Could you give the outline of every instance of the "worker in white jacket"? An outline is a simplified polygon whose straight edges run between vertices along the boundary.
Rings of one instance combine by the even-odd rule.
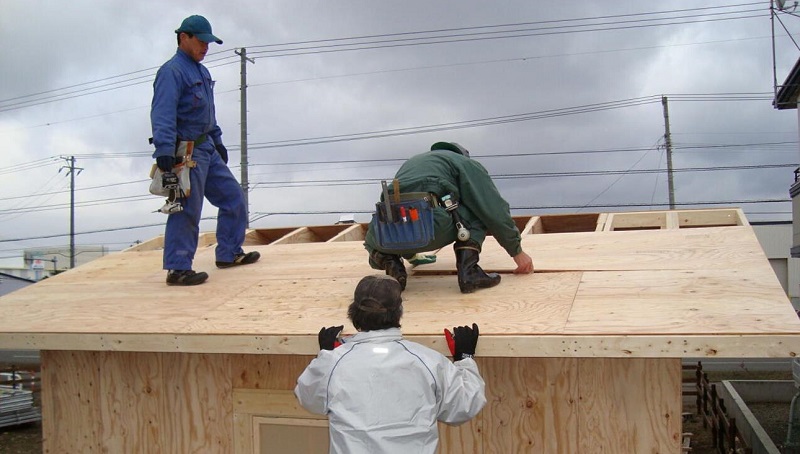
[[[377,275],[364,277],[356,288],[354,298],[347,315],[359,333],[341,342],[338,338],[344,326],[323,327],[319,334],[320,352],[300,376],[294,391],[301,405],[313,413],[328,415],[330,430],[330,453],[347,454],[436,453],[438,442],[437,420],[455,426],[475,417],[485,404],[485,385],[473,358],[479,334],[477,325],[456,327],[444,332],[455,362],[434,350],[402,338],[399,322],[403,312],[400,283],[390,276]]]

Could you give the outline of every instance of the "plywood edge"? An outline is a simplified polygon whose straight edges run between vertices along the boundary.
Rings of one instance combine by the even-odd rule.
[[[149,251],[163,249],[164,245],[164,234],[138,244],[122,250],[121,252],[128,252]]]
[[[273,242],[274,245],[281,244],[288,244],[300,242],[302,243],[314,241],[313,236],[308,227],[300,227],[278,239]]]
[[[598,225],[596,231],[600,231],[602,225],[602,231],[606,232],[613,231],[613,225],[615,214],[613,213],[609,214],[605,213],[604,212],[605,218],[603,223],[601,223],[598,218]]]
[[[523,235],[539,233],[542,231],[541,220],[539,216],[532,216],[526,223],[524,227],[519,234]]]
[[[329,242],[344,241],[362,241],[366,238],[367,224],[353,224],[344,230],[340,232],[327,241]]]
[[[611,335],[603,336],[579,335],[481,335],[477,355],[491,357],[590,357],[605,358],[658,357],[787,358],[800,356],[800,333],[781,334],[725,335]],[[243,354],[314,355],[319,351],[316,334],[288,336],[216,335],[67,334],[0,334],[0,346],[5,349],[104,351],[164,352]],[[445,354],[449,354],[442,335],[410,335],[405,337]]]
[[[717,209],[676,210],[679,220],[679,228],[685,228],[719,227],[730,226],[750,226],[742,210],[738,208],[719,208]]]
[[[608,218],[612,216],[608,213],[600,213],[598,217],[596,226],[595,231],[597,232],[604,231],[606,227],[605,226],[610,223]]]
[[[668,211],[666,215],[666,228],[670,230],[679,229],[679,221],[677,213],[674,211]]]
[[[746,227],[751,227],[751,226],[742,209],[740,208],[735,209],[735,210],[738,216],[737,223],[737,225],[748,226]]]

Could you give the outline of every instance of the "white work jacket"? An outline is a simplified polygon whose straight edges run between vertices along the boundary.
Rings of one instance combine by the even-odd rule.
[[[384,454],[436,453],[438,442],[437,420],[452,425],[461,424],[476,416],[486,403],[484,382],[473,359],[467,358],[454,363],[437,351],[403,339],[399,328],[358,333],[333,350],[321,350],[299,378],[294,392],[302,406],[313,413],[328,415],[330,430],[330,454]]]

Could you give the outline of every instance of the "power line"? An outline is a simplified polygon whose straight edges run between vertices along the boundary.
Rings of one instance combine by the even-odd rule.
[[[511,210],[517,211],[522,210],[544,210],[590,208],[622,208],[645,207],[663,207],[669,205],[665,203],[659,203],[643,202],[640,203],[606,204],[584,205],[551,205],[529,206],[512,206]],[[356,210],[348,209],[347,210],[325,211],[296,211],[256,212],[252,213],[251,223],[268,216],[283,215],[312,215],[357,213],[362,214],[372,213],[374,211],[360,209]],[[675,203],[679,206],[696,206],[723,205],[727,206],[736,205],[771,203],[789,203],[792,199],[757,199],[756,200],[704,201]],[[163,226],[163,223],[109,228],[80,232],[75,232],[75,235],[84,235],[154,227]],[[0,243],[4,243],[45,239],[69,236],[69,233],[64,233],[20,238],[0,239]],[[214,220],[214,217],[200,219],[201,221]]]
[[[641,169],[635,170],[631,169],[624,170],[607,170],[556,172],[550,172],[495,174],[491,175],[494,180],[506,180],[548,178],[583,177],[609,176],[620,175],[620,178],[627,175],[658,174],[666,173],[667,169]],[[266,189],[326,186],[351,186],[373,184],[381,180],[381,178],[367,178],[365,179],[335,179],[288,181],[258,182],[252,184],[252,190],[261,189]],[[799,165],[795,163],[775,164],[706,167],[696,167],[672,169],[675,173],[684,172],[736,171],[745,170],[756,170],[782,168],[795,168]],[[75,202],[75,207],[86,207],[111,204],[149,201],[153,200],[153,196],[149,194],[124,196]],[[6,209],[0,209],[0,216],[14,214],[60,210],[70,206],[66,203],[48,205],[28,206]]]
[[[716,11],[703,16],[717,16],[752,13],[763,9],[745,9],[720,11],[721,8],[738,8],[756,5],[761,3],[745,3],[743,4],[664,11],[533,22],[467,27],[343,38],[339,38],[293,43],[247,46],[251,48],[275,47],[310,44],[315,46],[274,50],[255,51],[250,54],[265,54],[298,50],[303,51],[292,54],[270,55],[275,56],[298,55],[300,54],[360,50],[371,48],[434,44],[504,38],[515,38],[553,34],[603,31],[669,25],[678,25],[723,20],[746,19],[758,16],[727,17],[715,19],[689,20],[659,24],[646,24],[647,22],[696,18],[697,14],[660,18],[609,21],[598,23],[573,25],[549,26],[550,24],[592,21],[690,12],[695,13],[708,10]],[[89,95],[145,83],[152,79],[154,70],[158,67],[142,69],[59,88],[0,100],[0,112],[27,107]],[[538,25],[544,27],[530,29],[494,31],[483,31],[475,33],[465,33],[471,30],[481,30],[527,26]],[[235,58],[234,54],[207,60],[206,64],[222,62],[216,67],[234,63],[237,61],[224,62]],[[342,49],[341,47],[376,43],[385,43],[381,46]],[[391,38],[363,43],[340,43],[344,41],[363,40],[376,38]],[[435,34],[435,37],[398,38],[401,36],[425,35]],[[610,26],[615,24],[629,24],[624,26],[588,29],[584,27]],[[220,51],[208,55],[218,55],[227,51]],[[521,33],[531,30],[539,30],[529,33]],[[506,36],[494,36],[504,32]],[[429,42],[418,42],[426,38]],[[630,25],[644,22],[644,25]],[[452,34],[455,30],[462,33]],[[429,41],[436,38],[441,41]]]
[[[621,148],[541,152],[504,153],[488,155],[473,154],[474,158],[488,159],[526,157],[539,157],[563,155],[620,153],[625,152],[641,152],[651,150],[647,147],[623,147]],[[691,151],[695,153],[704,150],[712,151],[739,148],[745,148],[751,151],[765,147],[782,147],[791,148],[796,145],[798,141],[781,141],[779,142],[765,142],[734,144],[699,144],[675,145],[674,150],[679,151]],[[405,156],[395,158],[388,158],[324,160],[296,162],[258,163],[249,164],[252,167],[267,166],[271,167],[309,165],[353,164],[398,163],[405,161]],[[678,172],[713,170],[738,170],[785,167],[796,164],[782,164],[696,168],[677,169]],[[134,181],[121,182],[78,188],[76,192],[94,190],[148,182],[150,179],[139,179]],[[75,154],[75,158],[88,159],[125,158],[131,157],[131,153],[116,153],[114,154]],[[40,192],[18,196],[0,197],[0,201],[5,201],[60,194],[67,191]],[[554,172],[549,174],[541,173],[528,175],[532,177],[565,176],[580,176],[581,172]],[[0,169],[0,174],[7,173],[16,173],[27,169],[27,163],[21,166],[13,166]],[[39,164],[54,161],[56,157],[40,159]],[[259,182],[254,185],[276,184],[276,182]],[[646,171],[635,171],[640,173],[657,172],[657,168]],[[609,170],[597,172],[605,172],[609,174],[622,171]],[[35,211],[38,207],[29,206],[27,211]],[[288,184],[297,182],[279,182]],[[142,152],[149,156],[150,152]],[[37,164],[31,168],[39,168]],[[498,178],[506,177],[498,174]],[[137,198],[146,196],[133,196]],[[41,208],[54,208],[50,206]]]
[[[577,22],[593,20],[670,13],[668,12],[655,12],[630,15],[602,16],[594,18],[586,18],[506,24],[433,30],[324,40],[309,41],[296,43],[247,46],[252,49],[268,47],[274,48],[294,45],[300,47],[292,47],[250,52],[252,55],[265,54],[271,56],[290,56],[373,49],[500,39],[605,31],[661,26],[711,22],[758,17],[754,15],[711,19],[696,19],[696,14],[663,18],[637,19],[573,25],[549,26],[554,23]],[[716,16],[767,11],[762,8],[745,10],[723,11],[705,14],[703,16]],[[532,26],[532,28],[465,33],[466,30],[475,30]],[[673,10],[672,12],[696,12],[713,8],[709,7],[683,10]],[[674,20],[675,19],[689,19],[684,21],[654,24],[647,22]],[[344,44],[340,41],[359,41]],[[303,44],[314,44],[308,47]],[[419,35],[434,35],[417,37]],[[714,7],[718,11],[721,7]],[[322,44],[334,42],[336,44]],[[462,33],[450,33],[456,31]]]
[[[653,96],[607,102],[518,114],[485,118],[481,119],[452,122],[430,125],[391,129],[368,132],[335,135],[310,138],[293,139],[249,144],[249,149],[264,149],[321,144],[408,135],[478,127],[557,117],[569,115],[638,106],[660,102],[660,97]]]
[[[70,91],[63,93],[49,95],[30,100],[19,101],[0,106],[0,112],[4,112],[29,107],[86,96],[139,85],[150,82],[155,78],[153,73],[133,78],[105,84],[95,87],[88,87]],[[206,65],[207,67],[212,68],[234,63],[235,61],[216,65]],[[0,100],[0,104],[4,103]]]
[[[249,145],[249,149],[265,149],[323,144],[418,134],[470,128],[544,119],[587,113],[641,106],[661,102],[661,96],[657,95],[656,95],[568,107],[516,114],[436,124],[345,134],[264,142],[255,142]],[[733,94],[725,94],[719,97],[709,93],[707,101],[733,100]],[[750,100],[750,94],[739,100]]]

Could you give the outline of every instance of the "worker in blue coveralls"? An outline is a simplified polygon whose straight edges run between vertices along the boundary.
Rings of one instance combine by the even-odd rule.
[[[180,141],[194,141],[192,159],[197,165],[190,169],[191,193],[180,201],[183,209],[168,216],[164,241],[163,266],[168,272],[166,280],[168,285],[197,285],[206,281],[208,273],[193,271],[192,264],[198,242],[199,226],[204,197],[219,209],[216,233],[217,243],[215,254],[217,267],[224,268],[254,263],[261,257],[257,251],[245,253],[242,249],[247,223],[247,208],[242,189],[227,165],[228,153],[222,141],[222,132],[216,121],[213,93],[214,82],[207,68],[200,63],[204,59],[210,42],[223,43],[213,33],[209,21],[202,16],[194,15],[185,19],[176,31],[178,47],[176,54],[158,70],[154,84],[154,94],[151,107],[151,120],[156,164],[163,172],[170,172],[176,164],[176,144]]]

